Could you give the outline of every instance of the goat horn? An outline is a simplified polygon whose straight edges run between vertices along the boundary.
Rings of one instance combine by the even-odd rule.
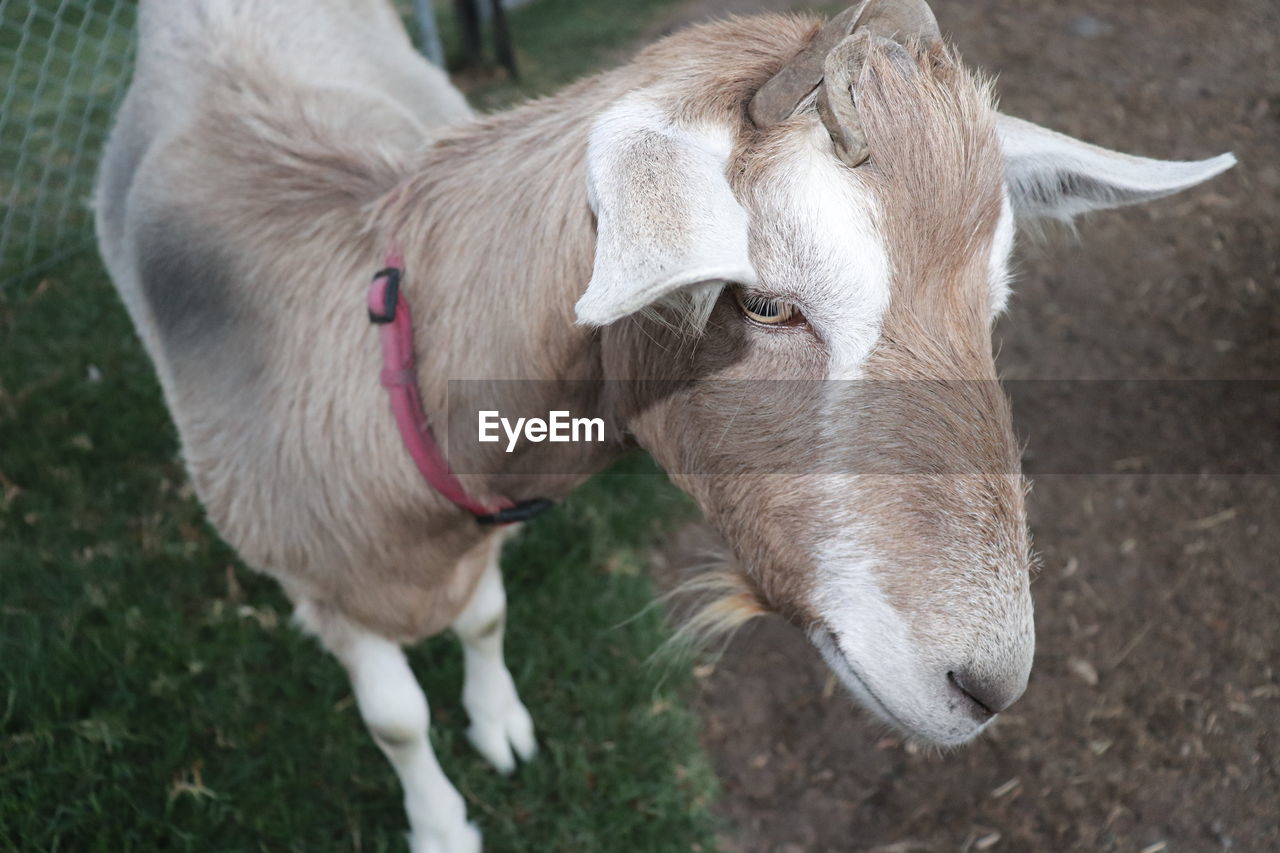
[[[831,137],[837,156],[850,167],[855,167],[868,160],[869,150],[853,98],[852,87],[860,75],[870,42],[870,34],[864,30],[847,37],[828,52],[824,66],[824,78],[819,87],[817,102],[819,116]]]
[[[749,104],[748,113],[754,124],[762,128],[774,125],[789,118],[801,100],[819,84],[823,77],[823,63],[828,52],[852,32],[865,8],[876,0],[864,0],[860,4],[849,8],[829,21],[806,47],[783,67],[758,90]]]
[[[808,45],[758,90],[748,106],[748,115],[757,127],[766,128],[784,121],[792,115],[800,102],[823,81],[828,54],[856,30],[864,28],[871,34],[899,41],[915,35],[923,41],[940,40],[940,34],[935,17],[925,0],[864,0],[859,4],[849,8],[829,21]]]
[[[941,41],[941,34],[935,17],[926,0],[880,0],[859,20],[859,26],[864,28],[873,35],[901,43],[913,37],[924,43]]]

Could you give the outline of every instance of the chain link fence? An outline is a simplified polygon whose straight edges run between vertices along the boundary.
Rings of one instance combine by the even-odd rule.
[[[92,219],[89,203],[98,158],[113,115],[124,95],[132,71],[137,0],[0,0],[0,183],[0,302],[14,283],[30,277],[92,244]],[[442,54],[430,0],[396,0],[404,15],[418,18],[411,29],[437,63]]]
[[[93,238],[88,203],[96,162],[113,113],[123,95],[132,64],[135,3],[116,0],[0,0],[0,139],[0,293],[18,279],[28,276],[87,246]]]

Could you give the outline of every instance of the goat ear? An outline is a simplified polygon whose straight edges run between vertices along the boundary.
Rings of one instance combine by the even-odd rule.
[[[1048,217],[1067,220],[1079,213],[1148,201],[1192,187],[1230,168],[1236,161],[1230,153],[1200,161],[1165,161],[1132,156],[1101,148],[1022,120],[1001,115],[998,124],[1006,165],[1006,183],[1015,214],[1019,218]]]
[[[575,308],[578,324],[601,326],[629,315],[681,289],[704,283],[727,281],[753,285],[757,277],[748,257],[748,216],[731,191],[725,175],[730,146],[727,131],[721,139],[713,131],[682,128],[672,123],[657,107],[634,95],[614,105],[599,118],[591,132],[587,157],[588,198],[597,218],[597,241],[592,278]]]

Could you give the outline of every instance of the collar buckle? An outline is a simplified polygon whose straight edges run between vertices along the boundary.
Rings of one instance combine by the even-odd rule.
[[[380,325],[394,323],[396,314],[396,307],[398,303],[402,268],[390,266],[377,272],[372,279],[375,283],[380,279],[385,279],[385,283],[381,293],[382,299],[381,311],[376,311],[371,303],[368,313],[370,322]]]
[[[552,508],[555,504],[550,500],[543,498],[534,498],[520,501],[514,505],[486,515],[475,515],[477,522],[483,525],[503,525],[526,521]]]

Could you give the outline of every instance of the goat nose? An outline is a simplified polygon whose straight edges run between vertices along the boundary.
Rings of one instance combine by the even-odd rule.
[[[1012,705],[1022,694],[1025,689],[1025,681],[1018,679],[1003,679],[963,670],[947,672],[948,679],[952,686],[963,698],[973,716],[984,722]]]

